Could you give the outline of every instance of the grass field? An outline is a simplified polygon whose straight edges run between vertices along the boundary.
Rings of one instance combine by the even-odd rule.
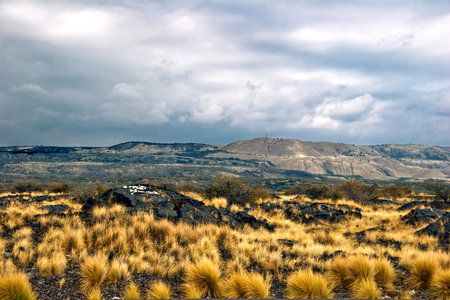
[[[129,299],[152,298],[306,298],[375,298],[388,297],[400,299],[415,298],[450,299],[450,258],[448,244],[444,246],[431,236],[417,236],[413,233],[427,224],[408,225],[400,218],[410,211],[397,211],[398,206],[411,200],[405,197],[396,204],[373,205],[344,200],[319,200],[333,205],[344,204],[362,209],[363,218],[352,218],[336,223],[325,222],[310,224],[295,223],[287,219],[282,212],[253,209],[249,213],[258,218],[263,218],[277,227],[273,232],[245,227],[239,230],[208,224],[194,226],[157,219],[149,212],[128,213],[124,206],[94,207],[93,216],[88,222],[78,215],[82,205],[67,195],[56,202],[12,202],[0,207],[0,299],[94,299],[124,297]],[[39,207],[55,203],[69,205],[70,209],[68,214],[45,214]],[[194,193],[185,193],[216,207],[227,207],[226,199],[207,200]],[[260,201],[277,201],[292,200],[303,202],[312,200],[294,195]],[[27,200],[40,195],[23,195]],[[241,208],[235,205],[230,209],[236,211]]]

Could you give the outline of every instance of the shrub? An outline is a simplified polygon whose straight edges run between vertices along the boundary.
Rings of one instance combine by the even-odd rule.
[[[438,261],[431,256],[423,254],[414,259],[411,263],[409,270],[410,274],[408,281],[412,288],[419,289],[428,289],[434,276],[439,269],[439,265]]]
[[[108,265],[106,260],[104,256],[97,254],[98,255],[90,256],[86,257],[84,261],[81,264],[80,269],[81,281],[81,285],[82,289],[86,291],[100,286],[104,281],[108,273]]]
[[[450,269],[448,270],[442,270],[436,273],[431,283],[430,292],[431,297],[441,299],[450,299]]]
[[[301,185],[295,186],[289,189],[284,193],[287,195],[304,195],[309,198],[312,199],[322,199],[329,198],[331,194],[331,189],[329,186],[321,184],[308,184],[306,185]]]
[[[36,296],[32,289],[31,285],[26,275],[22,273],[12,272],[14,273],[1,274],[0,279],[0,299],[7,300],[15,300],[19,299],[24,300],[29,300],[36,299]]]
[[[374,185],[366,184],[353,179],[343,182],[336,186],[336,190],[340,192],[346,199],[355,201],[360,202],[365,202],[376,198],[376,186]]]
[[[141,299],[139,288],[134,282],[131,282],[125,289],[124,291],[123,298],[126,299]]]
[[[320,299],[325,299],[332,298],[332,292],[328,286],[325,278],[319,274],[315,274],[309,270],[300,270],[292,274],[288,277],[287,282],[286,294],[288,298],[297,298]]]
[[[221,273],[219,267],[215,265],[212,261],[206,258],[204,258],[197,263],[190,266],[186,268],[185,276],[184,280],[187,285],[193,287],[201,292],[203,298],[209,297],[210,298],[220,298],[220,288],[219,286]]]
[[[154,282],[150,288],[147,293],[147,298],[150,299],[168,299],[172,298],[172,292],[169,286],[163,282],[161,281],[156,281],[158,282]]]
[[[412,193],[412,191],[411,187],[405,186],[407,187],[401,187],[394,184],[385,187],[380,190],[380,196],[391,199],[395,199],[404,197]]]
[[[42,191],[43,185],[42,187],[42,183],[36,180],[16,180],[13,185],[13,191],[19,193],[27,193],[37,191]]]
[[[217,177],[207,186],[206,186],[203,193],[205,198],[209,199],[218,198],[222,197],[227,199],[229,204],[234,204],[243,205],[247,203],[253,203],[260,199],[268,198],[270,195],[267,189],[260,187],[256,188],[252,188],[248,186],[238,179],[234,178]]]
[[[376,283],[373,279],[367,278],[363,278],[365,279],[357,280],[352,286],[352,297],[356,299],[380,299],[381,295],[381,293]]]
[[[66,193],[71,192],[74,188],[74,186],[69,184],[70,183],[63,182],[61,183],[52,183],[49,187],[49,191],[55,193]]]
[[[428,182],[426,183],[426,187],[430,192],[434,193],[436,198],[447,202],[450,201],[450,184],[440,181],[435,181],[433,182]]]

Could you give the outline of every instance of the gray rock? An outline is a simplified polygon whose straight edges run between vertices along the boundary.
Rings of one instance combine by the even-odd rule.
[[[445,212],[441,210],[437,209],[433,210],[427,208],[425,209],[421,209],[413,210],[409,213],[402,217],[403,222],[404,221],[406,220],[406,224],[414,225],[415,226],[422,223],[428,223],[428,224],[433,222],[443,215]]]
[[[48,212],[48,213],[52,213],[56,214],[65,213],[69,208],[69,206],[64,204],[58,204],[54,205],[49,205],[38,208],[41,210],[44,210]]]

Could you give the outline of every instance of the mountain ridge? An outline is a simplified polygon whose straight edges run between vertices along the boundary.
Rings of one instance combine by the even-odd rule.
[[[32,168],[47,170],[58,168],[64,173],[85,172],[78,165],[88,165],[94,171],[101,173],[101,166],[108,168],[108,172],[121,174],[124,168],[135,169],[141,172],[150,172],[154,170],[165,172],[164,168],[175,169],[180,174],[188,168],[200,168],[212,174],[267,177],[296,172],[327,176],[360,177],[370,179],[395,179],[404,178],[421,180],[432,179],[450,180],[450,147],[408,144],[388,144],[361,146],[351,144],[327,142],[313,142],[281,138],[257,138],[249,140],[240,140],[229,144],[217,146],[199,143],[156,143],[140,141],[125,142],[108,147],[68,147],[46,146],[18,146],[0,147],[0,166],[7,170],[11,169],[15,175],[20,175],[27,164]],[[30,174],[38,172],[27,169]]]

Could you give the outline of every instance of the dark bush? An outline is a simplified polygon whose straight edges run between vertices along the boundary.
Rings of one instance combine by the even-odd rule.
[[[63,182],[61,183],[54,183],[50,184],[49,188],[49,192],[58,193],[66,193],[71,192],[75,188],[74,186],[69,184],[70,183]]]
[[[427,182],[425,185],[428,191],[434,194],[436,198],[442,200],[446,202],[450,201],[450,184],[442,181],[434,181],[432,182]]]
[[[321,184],[308,184],[304,185],[301,185],[295,186],[286,191],[286,195],[303,195],[311,199],[319,199],[332,198],[332,190],[329,186]]]
[[[383,188],[379,191],[380,196],[386,198],[391,199],[395,199],[405,197],[410,194],[412,193],[412,188],[408,186],[403,187],[395,185],[396,184],[392,184]]]
[[[217,197],[223,197],[227,199],[230,204],[234,204],[243,205],[247,203],[252,203],[256,202],[259,198],[268,198],[270,195],[267,189],[262,187],[254,188],[248,186],[244,183],[238,179],[234,178],[224,177],[215,177],[211,183],[204,188],[203,194],[205,198],[210,199]]]
[[[16,180],[13,185],[13,191],[19,193],[26,193],[38,191],[42,191],[43,187],[42,183],[40,181],[34,180]]]
[[[78,187],[73,190],[74,197],[80,199],[84,201],[88,199],[89,198],[93,198],[100,194],[101,194],[105,192],[110,188],[106,185],[104,184],[90,183],[92,184],[86,184],[82,186]]]
[[[7,193],[11,192],[11,189],[5,184],[0,182],[0,193]]]
[[[352,200],[359,202],[365,202],[377,198],[377,190],[375,185],[368,184],[352,179],[338,184],[335,188],[337,192],[342,194],[345,199]]]

